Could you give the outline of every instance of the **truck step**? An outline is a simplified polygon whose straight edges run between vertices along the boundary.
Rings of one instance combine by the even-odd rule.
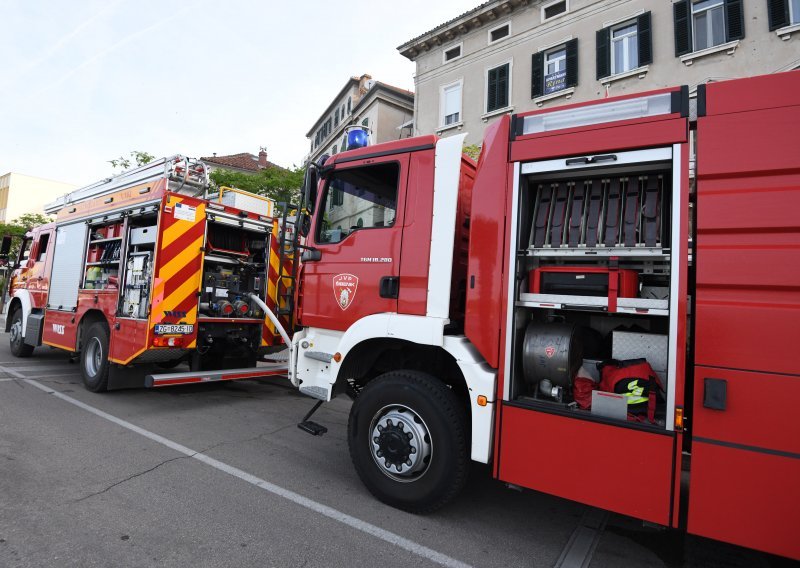
[[[175,373],[152,374],[145,377],[145,386],[149,388],[168,386],[224,381],[242,379],[255,379],[276,376],[284,376],[288,374],[288,368],[285,362],[262,364],[256,367],[208,371],[195,371]]]
[[[312,435],[317,436],[321,436],[327,432],[327,428],[315,422],[308,420],[298,423],[298,428]]]

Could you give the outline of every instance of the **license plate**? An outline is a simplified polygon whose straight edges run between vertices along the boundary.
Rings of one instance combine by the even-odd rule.
[[[157,335],[184,335],[193,333],[194,326],[191,324],[156,324],[153,332]]]

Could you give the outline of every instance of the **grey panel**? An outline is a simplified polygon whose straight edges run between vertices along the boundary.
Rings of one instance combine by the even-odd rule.
[[[84,253],[86,248],[87,230],[85,223],[81,222],[57,227],[48,301],[48,307],[52,309],[73,310],[77,305],[78,290],[84,267]]]
[[[24,343],[35,347],[41,345],[44,318],[44,314],[36,313],[31,313],[28,317],[26,325],[26,334],[24,338]]]

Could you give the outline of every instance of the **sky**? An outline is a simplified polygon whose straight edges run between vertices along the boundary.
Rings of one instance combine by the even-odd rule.
[[[480,0],[406,0],[402,3],[373,0],[306,1],[174,0],[0,0],[0,176],[10,171],[84,186],[115,173],[108,161],[137,149],[158,156],[183,154],[195,157],[249,152],[255,154],[265,145],[269,160],[282,166],[300,165],[309,147],[305,134],[350,77],[368,73],[375,79],[413,91],[414,64],[399,54],[397,46],[478,5]]]

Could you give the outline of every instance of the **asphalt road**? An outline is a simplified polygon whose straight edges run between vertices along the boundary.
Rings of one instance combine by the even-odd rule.
[[[518,492],[492,479],[486,466],[474,465],[467,488],[455,502],[431,516],[414,516],[380,504],[368,493],[357,478],[347,453],[346,430],[349,401],[339,399],[321,407],[314,419],[330,429],[324,437],[312,437],[295,427],[314,402],[294,391],[286,381],[276,379],[94,394],[83,389],[77,368],[62,352],[38,347],[31,359],[16,359],[9,353],[7,336],[0,333],[0,567],[58,566],[327,567],[331,566],[394,567],[423,566],[563,566],[620,567],[669,566],[764,567],[789,565],[784,561],[724,544],[688,537],[683,548],[674,535],[643,527],[640,523],[532,491]]]

